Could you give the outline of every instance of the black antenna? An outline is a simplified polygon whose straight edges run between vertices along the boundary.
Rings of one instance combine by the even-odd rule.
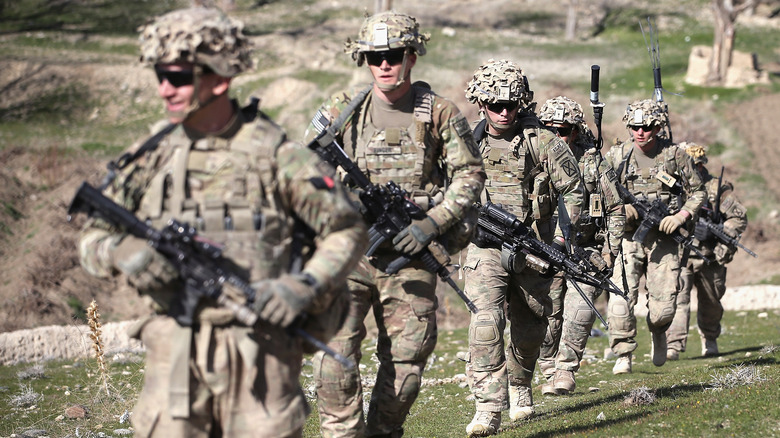
[[[641,21],[639,23],[642,34],[651,60],[651,64],[653,72],[654,86],[654,100],[663,106],[665,113],[666,129],[666,133],[669,140],[673,142],[672,133],[669,117],[668,107],[663,98],[664,91],[661,78],[660,46],[657,32],[654,28],[649,17],[647,17],[648,32],[646,33]]]

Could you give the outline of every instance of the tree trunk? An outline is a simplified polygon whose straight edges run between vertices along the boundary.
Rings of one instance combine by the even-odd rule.
[[[739,14],[744,12],[756,4],[756,0],[712,0],[711,4],[715,21],[713,49],[710,61],[707,82],[711,85],[722,85],[725,81],[728,68],[731,64],[735,38],[735,22]]]
[[[573,41],[576,37],[577,19],[578,15],[577,12],[578,0],[571,0],[567,3],[569,3],[565,28],[565,39],[568,41]]]
[[[392,0],[375,0],[375,13],[378,13],[391,10],[392,8]]]

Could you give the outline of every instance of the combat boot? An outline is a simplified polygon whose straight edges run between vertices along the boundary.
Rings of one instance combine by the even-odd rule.
[[[519,385],[515,386],[510,384],[509,387],[510,409],[510,420],[515,421],[532,417],[535,414],[533,405],[532,390],[530,385]]]
[[[667,360],[671,361],[675,361],[679,359],[679,356],[680,352],[676,350],[672,349],[667,349],[666,354],[666,356]]]
[[[477,411],[471,422],[467,426],[466,431],[469,437],[480,437],[489,436],[497,434],[501,420],[501,412]]]
[[[557,393],[554,387],[554,374],[550,376],[546,376],[546,381],[541,387],[541,393],[544,395],[557,395]]]
[[[667,357],[666,358],[667,346],[667,341],[666,334],[663,330],[659,332],[652,332],[652,347],[651,349],[652,361],[654,365],[659,367],[665,364]]]
[[[554,388],[557,394],[564,395],[574,392],[576,385],[575,379],[573,371],[557,369],[554,378]]]
[[[627,354],[620,355],[617,359],[615,364],[613,367],[613,374],[626,374],[632,372],[632,353],[625,353]]]
[[[708,357],[709,356],[714,356],[719,354],[719,352],[716,339],[707,339],[702,336],[702,356]]]

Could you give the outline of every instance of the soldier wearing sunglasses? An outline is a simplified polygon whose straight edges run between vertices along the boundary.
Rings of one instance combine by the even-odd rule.
[[[475,397],[476,413],[466,429],[468,436],[486,436],[496,434],[500,427],[502,410],[509,409],[509,418],[514,421],[532,416],[534,412],[531,382],[552,307],[549,295],[552,277],[543,276],[529,265],[522,254],[507,254],[507,249],[479,239],[479,228],[470,245],[463,269],[466,277],[465,291],[480,311],[471,315],[469,330],[469,349],[466,355],[466,372],[470,388]],[[526,225],[535,229],[540,239],[560,249],[564,248],[563,232],[552,219],[560,196],[576,230],[583,201],[583,189],[576,159],[566,143],[556,135],[555,130],[545,127],[533,112],[533,94],[521,69],[513,62],[506,60],[490,60],[475,71],[466,91],[466,99],[479,106],[481,119],[473,129],[480,148],[488,177],[481,199],[501,205]],[[511,341],[505,354],[503,337],[507,318],[504,306],[508,301],[511,326]]]
[[[361,358],[360,344],[366,336],[365,317],[372,310],[379,332],[376,344],[379,367],[365,420],[360,368],[346,369],[332,358],[318,354],[314,360],[321,431],[324,437],[402,436],[404,422],[420,390],[423,371],[437,341],[436,310],[438,306],[435,290],[437,279],[417,258],[394,274],[386,274],[383,269],[401,253],[413,257],[441,235],[443,244],[455,240],[468,241],[466,216],[479,196],[485,177],[481,160],[467,120],[452,102],[432,92],[426,83],[412,83],[411,75],[418,58],[426,53],[425,44],[430,36],[420,33],[416,18],[397,12],[385,12],[366,18],[355,41],[348,40],[344,49],[360,67],[365,64],[372,78],[372,84],[336,94],[320,107],[305,135],[309,141],[327,127],[333,128],[337,142],[373,183],[381,185],[393,181],[427,212],[427,217],[415,220],[391,242],[385,242],[370,257],[364,257],[347,282],[351,298],[350,313],[342,328],[329,345],[337,351],[359,363]]]
[[[616,171],[619,183],[638,198],[644,198],[652,202],[658,199],[669,207],[670,214],[662,219],[658,228],[649,231],[642,243],[631,239],[639,223],[636,209],[630,204],[625,204],[626,224],[621,247],[622,257],[615,265],[613,280],[617,285],[627,281],[629,301],[618,299],[608,300],[608,315],[610,346],[618,357],[613,368],[613,374],[632,373],[632,354],[636,347],[637,322],[634,311],[640,289],[640,278],[645,277],[643,292],[647,294],[648,300],[647,324],[652,336],[652,363],[660,367],[667,361],[667,331],[675,316],[681,266],[679,245],[668,236],[693,218],[707,197],[701,177],[692,159],[684,150],[659,134],[668,121],[666,106],[649,98],[629,103],[623,118],[631,138],[627,141],[611,147],[604,159]]]
[[[585,122],[582,107],[570,98],[559,96],[544,103],[538,117],[548,126],[555,128],[559,137],[568,143],[578,162],[588,208],[581,216],[579,232],[573,244],[594,255],[601,254],[607,266],[611,268],[617,256],[623,232],[625,217],[616,186],[617,181],[615,173],[600,156],[600,151],[595,148],[596,140]],[[539,361],[540,368],[547,381],[541,388],[542,394],[551,395],[570,394],[576,387],[574,374],[578,369],[596,315],[576,290],[569,288],[563,276],[556,274],[550,293],[553,303],[553,312],[548,318],[548,328]],[[602,292],[590,285],[582,284],[580,289],[592,303]]]
[[[236,272],[257,292],[252,302],[243,291],[224,283],[221,298],[252,309],[259,318],[250,326],[212,298],[200,297],[190,325],[169,315],[192,284],[146,242],[95,218],[88,221],[79,241],[81,263],[89,273],[101,277],[123,275],[155,311],[134,327],[132,336],[142,340],[146,348],[145,383],[131,417],[136,437],[300,437],[309,408],[299,382],[305,343],[289,329],[306,317],[302,328],[324,342],[332,336],[349,304],[341,286],[364,250],[367,238],[364,224],[335,177],[335,172],[310,150],[287,139],[285,133],[253,104],[242,108],[229,94],[231,79],[252,67],[250,42],[242,31],[243,24],[214,9],[193,8],[171,11],[143,27],[141,34],[141,60],[154,68],[159,81],[158,92],[168,113],[157,134],[134,146],[113,166],[115,176],[104,183],[106,195],[158,230],[174,219],[197,228],[198,236],[221,250],[228,270]]]

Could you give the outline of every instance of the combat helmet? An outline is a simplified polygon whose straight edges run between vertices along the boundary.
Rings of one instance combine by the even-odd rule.
[[[419,26],[415,18],[409,15],[393,11],[387,11],[367,17],[363,23],[359,32],[357,42],[349,39],[345,42],[344,51],[351,56],[358,66],[362,66],[365,60],[365,52],[374,51],[383,51],[401,48],[411,48],[417,55],[422,56],[426,54],[425,43],[431,39],[429,34],[419,32]]]
[[[687,154],[693,158],[695,164],[707,164],[708,160],[706,155],[707,151],[706,147],[693,142],[682,142],[677,145],[684,149]]]
[[[243,23],[230,18],[217,9],[193,8],[177,10],[158,17],[155,21],[142,26],[138,29],[140,33],[141,61],[151,65],[163,63],[190,62],[198,66],[204,66],[222,77],[233,77],[252,68],[251,51],[251,43],[243,33]]]
[[[634,126],[657,126],[662,127],[666,125],[668,118],[665,106],[661,103],[650,99],[645,99],[630,103],[627,107],[624,115],[622,119],[627,127]]]
[[[557,97],[547,100],[541,108],[538,114],[539,119],[546,124],[551,123],[567,123],[573,126],[580,127],[584,122],[584,113],[580,104],[570,98],[563,96],[557,96]]]
[[[516,102],[525,107],[533,101],[533,93],[529,88],[528,81],[522,70],[513,62],[506,60],[498,60],[490,59],[476,70],[465,91],[465,96],[470,103],[482,103],[489,104],[503,101]]]

